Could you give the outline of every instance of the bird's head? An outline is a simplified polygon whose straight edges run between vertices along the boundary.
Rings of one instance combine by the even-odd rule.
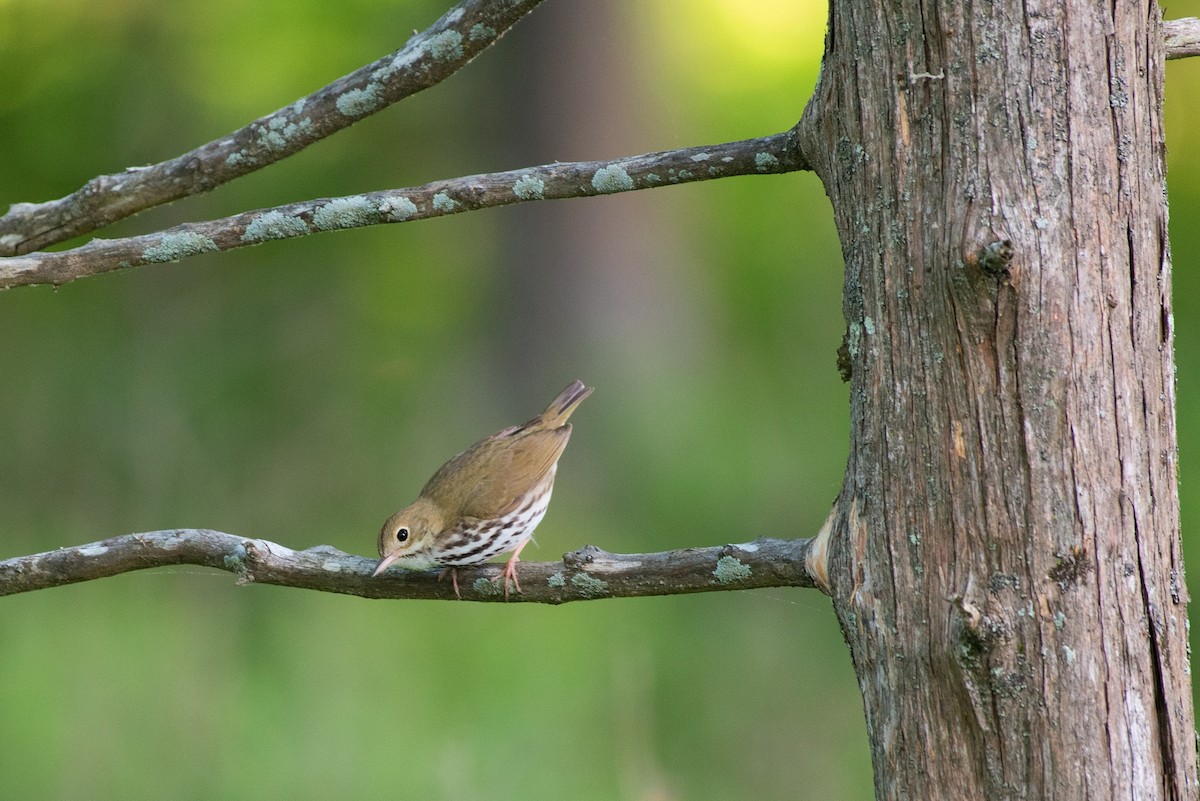
[[[381,559],[372,576],[378,576],[391,565],[397,563],[409,569],[427,569],[434,566],[432,554],[435,536],[442,530],[442,516],[434,504],[423,496],[413,503],[397,512],[386,521],[379,534],[378,549]]]

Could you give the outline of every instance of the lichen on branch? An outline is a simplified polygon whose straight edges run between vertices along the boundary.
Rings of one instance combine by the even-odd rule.
[[[383,599],[457,599],[450,581],[440,581],[438,571],[413,572],[397,569],[372,578],[377,560],[349,554],[325,545],[297,551],[272,542],[204,529],[176,529],[125,535],[83,545],[0,561],[0,595],[8,595],[92,580],[148,568],[187,564],[205,566],[234,573],[240,584],[261,583]],[[752,542],[640,554],[612,554],[590,545],[566,555],[558,562],[521,562],[518,570],[522,592],[510,595],[510,601],[554,604],[603,598],[651,596],[772,587],[814,587],[814,582],[805,565],[812,539],[787,540],[760,538]],[[500,564],[487,564],[474,568],[458,568],[462,601],[503,602]]]

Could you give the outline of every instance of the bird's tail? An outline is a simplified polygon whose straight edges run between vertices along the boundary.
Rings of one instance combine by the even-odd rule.
[[[568,419],[582,401],[590,395],[594,388],[585,386],[581,381],[576,380],[568,386],[551,402],[547,408],[537,419],[546,428],[554,429],[565,425]]]

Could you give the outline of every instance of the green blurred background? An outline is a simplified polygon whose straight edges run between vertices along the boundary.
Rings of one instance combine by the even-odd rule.
[[[163,527],[209,527],[302,548],[324,543],[371,556],[378,527],[446,458],[486,433],[528,418],[576,376],[598,388],[583,407],[533,559],[551,559],[590,542],[612,551],[643,551],[815,533],[839,487],[847,438],[846,391],[833,366],[842,331],[840,254],[823,190],[812,174],[740,178],[597,199],[534,204],[406,225],[330,234],[0,296],[0,558]],[[613,799],[870,798],[871,779],[860,701],[842,639],[823,595],[781,590],[574,604],[563,608],[377,601],[234,583],[229,573],[183,568],[132,574],[0,601],[0,785],[5,798],[532,798]],[[107,238],[259,207],[559,160],[603,158],[773,133],[794,124],[816,79],[826,11],[821,0],[628,0],[622,3],[547,3],[461,74],[268,170],[103,231]],[[0,204],[61,197],[95,174],[161,160],[222,135],[398,47],[446,9],[440,2],[311,2],[0,0]],[[1200,63],[1177,62],[1167,71],[1184,531],[1200,508],[1191,468],[1200,447],[1200,371],[1196,367],[1200,240],[1200,155],[1196,150]]]

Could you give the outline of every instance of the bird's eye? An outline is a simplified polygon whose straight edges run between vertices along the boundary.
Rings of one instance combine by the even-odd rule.
[[[406,527],[400,527],[397,531],[395,536],[398,542],[404,542],[408,539],[409,535],[409,529]]]

